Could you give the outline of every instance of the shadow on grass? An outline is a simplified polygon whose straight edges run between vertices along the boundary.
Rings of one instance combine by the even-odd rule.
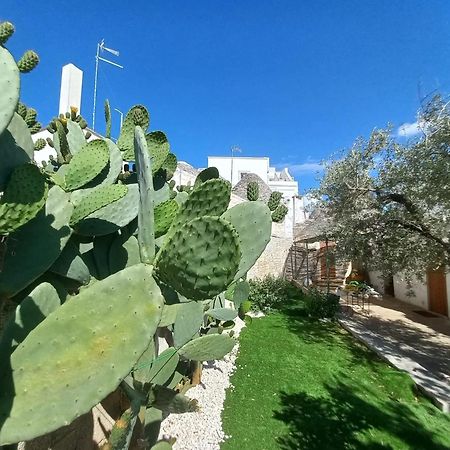
[[[448,450],[450,447],[439,442],[436,435],[427,429],[424,418],[420,418],[418,410],[400,402],[378,399],[373,392],[367,392],[367,388],[362,389],[352,384],[348,384],[341,379],[326,387],[329,397],[315,397],[302,392],[291,394],[280,392],[281,409],[273,414],[275,418],[285,423],[289,429],[289,433],[277,440],[282,450],[324,450],[328,449],[339,450],[357,449],[368,450],[407,449]],[[428,415],[441,414],[430,405],[425,407]],[[449,426],[450,419],[446,418]]]
[[[294,292],[289,298],[287,302],[278,311],[287,319],[285,326],[293,333],[299,336],[301,340],[308,344],[321,344],[335,348],[339,348],[350,354],[349,364],[358,364],[365,363],[375,370],[377,369],[380,364],[384,364],[376,354],[363,345],[358,342],[335,321],[320,321],[309,318],[302,295]]]

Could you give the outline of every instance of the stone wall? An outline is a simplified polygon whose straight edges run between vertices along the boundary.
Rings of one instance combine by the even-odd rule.
[[[291,238],[285,235],[283,223],[272,223],[272,235],[269,243],[261,256],[254,266],[250,270],[248,274],[248,279],[258,278],[262,278],[267,275],[282,276],[288,254],[293,242]]]

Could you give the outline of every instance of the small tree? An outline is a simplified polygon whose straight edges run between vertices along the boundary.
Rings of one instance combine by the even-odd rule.
[[[332,220],[332,233],[335,238],[339,255],[344,258],[359,261],[372,268],[391,274],[400,271],[421,276],[427,269],[440,267],[450,264],[450,111],[440,98],[436,98],[419,113],[418,121],[422,131],[419,137],[405,145],[396,141],[389,129],[373,131],[369,139],[358,139],[347,153],[340,159],[328,163],[320,187],[316,192],[326,213]]]

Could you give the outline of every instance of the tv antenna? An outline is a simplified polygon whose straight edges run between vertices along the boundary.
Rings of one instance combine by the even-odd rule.
[[[99,61],[102,61],[119,68],[123,70],[123,66],[119,64],[102,57],[99,55],[105,51],[110,53],[118,57],[120,55],[119,51],[105,47],[104,39],[102,39],[100,43],[97,44],[97,50],[95,58],[96,61],[95,66],[94,90],[93,99],[92,127],[92,130],[95,131],[96,101],[97,103],[97,93],[98,77]]]

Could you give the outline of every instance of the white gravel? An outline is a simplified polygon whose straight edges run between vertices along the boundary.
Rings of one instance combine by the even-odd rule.
[[[239,347],[239,341],[233,349],[223,360],[206,362],[203,365],[201,384],[188,390],[186,395],[198,400],[200,411],[195,413],[173,414],[167,417],[162,423],[160,437],[166,436],[175,437],[177,440],[173,448],[177,450],[220,450],[220,444],[226,437],[222,428],[221,416],[227,389],[231,386],[230,377],[235,368],[235,363]],[[236,337],[246,325],[242,320],[237,319],[234,329]]]

